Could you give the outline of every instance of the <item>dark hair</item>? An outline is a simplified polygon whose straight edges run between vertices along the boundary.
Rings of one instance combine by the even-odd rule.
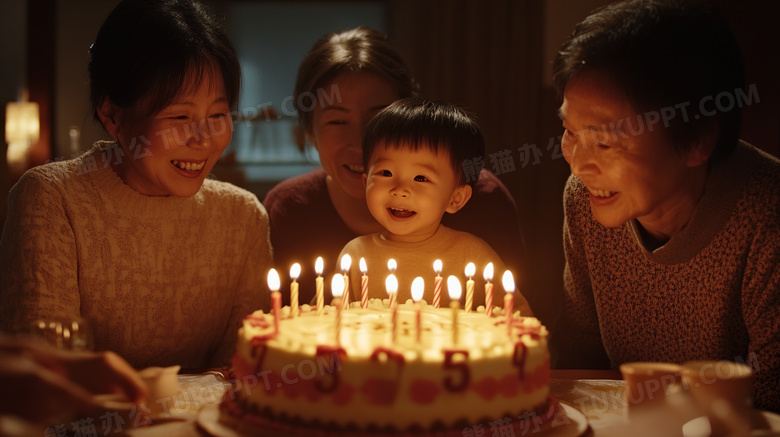
[[[402,56],[386,38],[374,29],[362,26],[356,28],[328,34],[320,38],[313,46],[304,58],[298,70],[293,96],[293,104],[298,114],[299,126],[303,133],[310,132],[312,125],[312,111],[316,104],[317,91],[341,72],[350,71],[354,72],[365,71],[373,72],[387,79],[396,89],[401,98],[417,95],[418,86]],[[305,140],[305,135],[298,135],[301,149]]]
[[[412,151],[427,148],[434,152],[445,151],[449,154],[453,170],[460,185],[474,184],[477,178],[467,178],[464,169],[464,164],[475,163],[477,176],[484,162],[485,146],[484,137],[474,118],[463,109],[442,101],[412,97],[396,101],[378,113],[366,126],[363,137],[362,146],[364,165],[368,169],[370,157],[375,148],[380,145],[392,148],[412,147]]]
[[[184,87],[196,87],[205,76],[217,67],[221,71],[229,105],[235,111],[240,88],[241,72],[239,61],[232,45],[223,29],[214,16],[204,5],[192,0],[124,0],[114,8],[102,25],[90,50],[89,69],[93,114],[97,120],[97,108],[105,97],[124,110],[143,102],[141,117],[152,116],[172,103],[177,96],[193,91]]]
[[[554,84],[560,99],[568,82],[584,71],[605,74],[627,98],[638,113],[676,108],[676,116],[670,118],[666,132],[679,152],[687,151],[697,140],[705,138],[713,132],[717,132],[717,142],[711,158],[713,162],[729,155],[736,145],[739,135],[741,116],[740,104],[711,116],[696,113],[706,98],[713,99],[720,94],[744,92],[744,76],[742,60],[738,44],[727,23],[710,3],[697,0],[629,0],[605,6],[597,10],[576,26],[568,40],[563,43],[554,62]]]

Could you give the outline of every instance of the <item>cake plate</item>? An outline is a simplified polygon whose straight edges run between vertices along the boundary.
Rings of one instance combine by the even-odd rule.
[[[553,418],[543,424],[534,426],[533,424],[526,429],[522,430],[521,435],[529,435],[541,437],[582,437],[589,429],[588,420],[577,408],[564,402],[558,401],[559,413]],[[229,426],[219,421],[219,405],[212,405],[201,409],[196,422],[205,432],[214,437],[245,437],[249,435],[257,435],[261,432],[264,437],[288,437],[290,433],[282,431],[257,429],[252,432],[245,433]],[[426,435],[446,437],[463,435],[462,430],[458,430],[433,432],[429,434],[413,434],[422,437]],[[323,431],[321,435],[329,435]],[[397,436],[405,436],[402,432]],[[339,432],[333,435],[341,435]]]

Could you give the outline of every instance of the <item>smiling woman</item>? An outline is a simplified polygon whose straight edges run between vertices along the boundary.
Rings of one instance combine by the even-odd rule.
[[[720,359],[751,363],[754,372],[753,397],[756,407],[780,412],[780,312],[780,161],[739,140],[741,117],[739,105],[723,104],[713,112],[713,100],[746,95],[742,63],[737,41],[711,2],[681,2],[666,0],[627,0],[601,8],[581,22],[561,48],[554,64],[554,80],[562,101],[560,112],[564,129],[563,148],[572,173],[564,193],[565,290],[562,315],[552,337],[558,368],[616,368],[625,362],[646,361],[681,363],[686,361]]]
[[[9,193],[10,212],[0,244],[0,329],[14,331],[37,319],[84,318],[93,326],[95,348],[117,352],[136,367],[180,365],[186,369],[221,365],[230,358],[241,318],[259,308],[267,307],[268,293],[258,292],[257,286],[271,262],[267,214],[254,194],[207,177],[232,137],[230,113],[236,106],[241,70],[231,44],[211,13],[195,0],[124,0],[110,13],[90,50],[91,98],[94,114],[115,141],[99,143],[77,159],[53,163],[30,170]]]
[[[132,115],[113,104],[108,97],[104,99],[97,111],[102,124],[111,135],[117,138],[117,143],[127,155],[132,152],[129,145],[136,144],[143,148],[142,159],[131,159],[112,162],[113,167],[126,184],[142,194],[154,196],[170,195],[188,197],[197,193],[209,173],[230,142],[231,134],[230,106],[227,99],[223,77],[220,70],[211,65],[202,78],[192,76],[185,78],[184,94],[176,101],[148,119],[134,120]],[[140,139],[143,145],[136,142]]]

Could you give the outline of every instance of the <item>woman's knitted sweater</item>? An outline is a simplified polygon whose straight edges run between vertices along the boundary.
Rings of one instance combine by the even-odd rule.
[[[0,245],[0,329],[7,331],[20,330],[33,319],[81,317],[91,323],[96,350],[114,350],[136,367],[175,365],[193,368],[220,365],[230,359],[241,319],[258,308],[267,307],[269,299],[263,280],[272,261],[267,214],[255,195],[229,184],[207,179],[198,193],[188,198],[144,196],[123,183],[104,157],[112,147],[100,142],[88,152],[75,159],[47,164],[28,171],[10,192],[8,216]]]
[[[741,141],[729,160],[711,167],[703,196],[686,227],[661,247],[651,251],[647,250],[635,220],[617,228],[606,228],[593,219],[584,185],[575,177],[569,178],[564,197],[565,216],[564,243],[566,257],[564,309],[553,335],[558,368],[613,367],[629,361],[661,361],[678,363],[699,359],[723,359],[746,362],[755,370],[754,398],[758,407],[780,412],[780,242],[780,161]]]

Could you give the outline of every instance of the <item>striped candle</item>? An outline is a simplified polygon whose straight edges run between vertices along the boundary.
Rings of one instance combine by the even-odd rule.
[[[367,267],[365,259],[361,257],[359,263],[360,270],[362,274],[361,287],[361,307],[365,309],[368,303],[368,284]]]
[[[441,275],[442,269],[442,261],[438,259],[434,261],[434,270],[436,274],[434,285],[434,294],[432,303],[434,308],[439,308],[440,306],[442,286],[442,279]]]
[[[493,303],[493,284],[491,283],[493,276],[493,272],[494,268],[492,262],[485,267],[483,275],[486,282],[485,287],[485,302],[486,314],[488,317],[492,317]]]

